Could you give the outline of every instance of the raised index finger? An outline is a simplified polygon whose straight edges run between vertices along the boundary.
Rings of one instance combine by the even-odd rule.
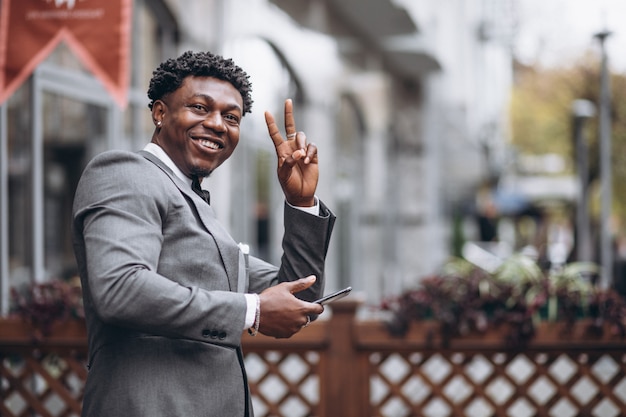
[[[291,139],[295,138],[296,132],[296,127],[294,118],[293,113],[293,103],[291,99],[286,99],[284,107],[285,126],[286,136],[287,134],[287,139]]]
[[[265,114],[266,126],[267,124],[269,134],[276,148],[283,143],[283,139],[277,126],[274,119],[273,115],[268,111],[266,111]]]

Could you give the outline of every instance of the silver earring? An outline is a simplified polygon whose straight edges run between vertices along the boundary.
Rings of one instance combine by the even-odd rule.
[[[161,127],[162,121],[158,120],[160,121],[157,121],[157,126],[160,127]]]

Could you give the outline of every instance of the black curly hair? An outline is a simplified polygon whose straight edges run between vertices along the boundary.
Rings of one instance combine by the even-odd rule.
[[[152,110],[154,101],[160,99],[181,87],[184,79],[189,76],[209,76],[229,82],[240,92],[243,100],[243,114],[251,112],[252,99],[251,94],[252,90],[248,75],[230,59],[208,52],[197,52],[187,51],[178,57],[166,60],[154,71],[149,85],[148,96],[150,100],[148,107]]]

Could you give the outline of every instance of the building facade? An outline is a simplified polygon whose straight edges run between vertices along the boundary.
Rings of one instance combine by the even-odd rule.
[[[0,303],[3,314],[9,311],[11,287],[54,279],[70,279],[76,274],[69,225],[74,188],[86,163],[98,153],[108,149],[140,150],[153,133],[146,93],[152,70],[163,60],[189,50],[210,50],[232,58],[250,74],[253,85],[254,111],[243,120],[241,141],[233,157],[207,181],[215,211],[237,240],[249,243],[253,252],[271,261],[279,261],[282,220],[282,194],[275,177],[275,157],[262,114],[269,109],[281,120],[284,99],[293,98],[298,126],[319,147],[321,176],[318,193],[339,216],[328,259],[328,291],[350,285],[371,304],[412,284],[438,267],[450,253],[451,220],[456,206],[472,196],[477,186],[499,168],[507,138],[507,101],[511,78],[510,23],[512,2],[492,0],[357,0],[133,0],[133,12],[129,106],[122,110],[65,45],[59,45],[23,86],[0,107]]]

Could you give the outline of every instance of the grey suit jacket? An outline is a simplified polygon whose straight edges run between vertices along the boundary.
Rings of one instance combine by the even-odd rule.
[[[297,296],[310,301],[322,295],[324,284],[324,263],[335,216],[322,204],[319,218],[285,205],[285,231],[280,269],[250,255],[247,266],[237,244],[218,222],[212,209],[156,157],[146,152],[109,151],[99,155],[88,164],[79,183],[75,197],[73,213],[74,248],[81,278],[89,342],[89,372],[84,393],[83,416],[220,417],[252,415],[240,344],[246,308],[244,292],[260,292],[273,284],[314,274],[319,278],[315,285]]]

